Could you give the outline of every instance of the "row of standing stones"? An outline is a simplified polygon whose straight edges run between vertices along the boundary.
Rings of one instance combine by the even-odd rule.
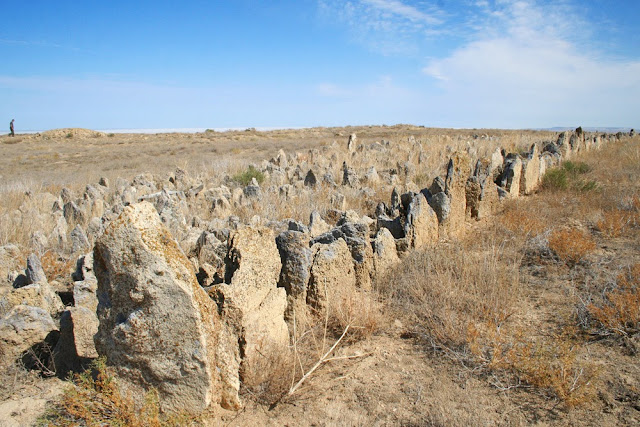
[[[225,185],[208,189],[179,170],[167,180],[173,187],[158,189],[152,178],[142,175],[129,182],[121,180],[109,199],[109,182],[103,178],[97,186],[89,185],[80,199],[64,188],[60,196],[39,195],[54,213],[50,229],[34,235],[34,245],[46,245],[49,239],[81,254],[69,285],[48,280],[37,254],[29,255],[24,274],[11,269],[20,251],[14,244],[0,248],[0,265],[7,280],[0,289],[0,350],[3,365],[36,357],[62,375],[87,369],[91,361],[102,355],[115,370],[122,385],[137,395],[154,386],[159,392],[162,410],[199,413],[215,404],[235,411],[243,406],[239,394],[241,382],[250,386],[264,380],[265,357],[290,352],[290,329],[296,307],[323,308],[330,298],[338,298],[357,289],[367,293],[376,279],[412,250],[430,248],[442,240],[462,238],[467,220],[490,216],[503,200],[534,192],[546,170],[580,151],[600,148],[606,142],[618,140],[627,135],[589,135],[580,130],[561,133],[556,141],[534,144],[526,154],[508,154],[500,150],[473,162],[468,152],[453,152],[448,162],[445,176],[435,178],[429,188],[399,193],[395,187],[401,167],[381,175],[370,165],[363,181],[345,159],[365,158],[373,151],[402,157],[388,142],[360,145],[352,134],[345,149],[334,144],[324,153],[311,151],[304,159],[283,153],[260,167],[276,185],[264,190],[254,181],[246,187],[230,191]],[[382,177],[393,187],[390,203],[379,202],[375,207],[375,218],[342,209],[328,209],[324,218],[314,211],[307,226],[295,221],[264,221],[254,217],[248,225],[231,215],[208,223],[193,217],[189,226],[184,215],[195,204],[207,203],[212,211],[230,213],[236,205],[259,202],[263,191],[276,192],[286,201],[321,184],[339,188],[327,171],[319,184],[316,174],[343,160],[343,186],[357,186]],[[407,151],[416,153],[417,142],[409,137]],[[67,243],[68,226],[76,224]]]

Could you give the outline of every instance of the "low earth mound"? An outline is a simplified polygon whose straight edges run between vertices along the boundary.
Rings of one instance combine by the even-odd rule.
[[[46,131],[40,134],[42,138],[47,139],[76,138],[94,138],[103,137],[107,135],[105,133],[83,128],[63,128],[59,129],[55,129]]]

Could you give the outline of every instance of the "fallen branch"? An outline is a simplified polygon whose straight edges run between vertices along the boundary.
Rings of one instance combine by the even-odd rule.
[[[310,370],[306,372],[298,382],[292,387],[290,389],[287,395],[290,396],[294,393],[314,371],[324,363],[331,360],[335,360],[335,358],[328,358],[345,336],[350,328],[350,325],[347,325],[344,330],[342,334],[332,346],[318,361]]]

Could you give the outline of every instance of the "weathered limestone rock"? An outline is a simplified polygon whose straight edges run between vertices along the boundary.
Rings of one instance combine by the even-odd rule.
[[[519,156],[511,154],[506,157],[505,162],[504,171],[500,180],[500,186],[506,190],[511,197],[518,197],[520,190],[520,181],[522,174],[522,162]]]
[[[438,224],[438,218],[435,212],[428,203],[425,197],[421,192],[413,195],[411,201],[408,205],[406,219],[404,226],[405,235],[409,240],[412,247],[418,249],[425,247],[432,246],[437,243],[439,237]]]
[[[312,246],[314,256],[310,274],[307,297],[307,303],[320,310],[334,307],[339,304],[340,300],[356,289],[356,280],[354,267],[348,245],[343,239],[337,239],[329,244],[317,243]]]
[[[260,187],[256,179],[252,177],[252,181],[243,189],[243,193],[245,197],[250,198],[260,198],[262,194]]]
[[[57,331],[55,324],[49,313],[42,308],[25,305],[17,305],[11,309],[5,317],[0,320],[0,367],[14,362],[21,354],[35,345],[43,342],[48,337],[50,333]]]
[[[377,276],[381,275],[399,262],[399,258],[397,252],[395,240],[389,230],[385,228],[381,228],[376,235],[373,243],[374,259],[374,264],[375,272]]]
[[[275,355],[279,356],[286,351],[289,337],[284,315],[287,303],[285,289],[277,287],[281,266],[280,257],[272,229],[261,227],[247,227],[239,230],[230,237],[228,254],[226,260],[225,283],[213,286],[210,295],[216,299],[223,320],[224,330],[220,345],[225,354],[221,359],[219,366],[225,376],[232,377],[239,372],[243,382],[248,385],[258,384],[265,379],[265,369]],[[233,387],[240,387],[238,378]]]
[[[56,317],[64,310],[64,306],[61,300],[48,283],[37,283],[14,289],[12,288],[4,288],[0,289],[0,303],[7,311],[11,308],[20,305],[26,305],[40,308],[44,310],[52,316]]]
[[[354,188],[359,188],[360,180],[356,171],[352,168],[347,166],[346,161],[342,166],[343,172],[343,177],[342,186],[348,186]]]
[[[214,304],[198,284],[191,265],[160,220],[154,206],[146,201],[125,208],[120,216],[112,222],[96,244],[94,255],[95,274],[98,281],[98,308],[99,328],[94,340],[99,354],[105,355],[125,385],[134,391],[154,387],[159,391],[162,410],[198,413],[220,399],[225,383],[220,384],[217,369],[217,347],[220,330],[220,319]]]
[[[54,359],[57,372],[62,374],[70,371],[77,372],[87,368],[90,363],[90,361],[98,357],[94,341],[94,336],[98,333],[99,322],[95,312],[83,307],[72,307],[64,312],[60,319],[60,337],[54,351]]]
[[[285,169],[288,167],[288,162],[286,153],[281,149],[280,149],[278,153],[277,159],[277,163],[276,163],[280,168]]]
[[[288,296],[295,298],[299,296],[306,301],[307,285],[309,280],[312,257],[312,252],[309,246],[310,236],[301,232],[293,231],[286,231],[276,236],[276,243],[279,251],[282,264],[278,285],[286,290]]]
[[[571,135],[572,137],[572,132],[563,132],[559,134],[556,144],[557,149],[562,158],[566,160],[572,158],[572,147],[570,143]]]
[[[72,245],[72,252],[74,253],[86,251],[90,248],[90,244],[88,239],[82,228],[80,225],[76,225],[70,234]]]
[[[367,290],[371,288],[371,276],[374,272],[373,259],[373,251],[368,239],[369,229],[369,225],[365,223],[356,222],[350,222],[346,216],[338,222],[339,226],[324,234],[315,238],[311,242],[312,246],[316,243],[330,244],[340,239],[344,240],[347,244],[351,254],[356,281],[356,285],[360,288]]]
[[[317,183],[317,179],[315,175],[311,169],[307,172],[307,173],[304,180],[304,186],[311,187],[315,187]]]
[[[350,135],[348,140],[347,147],[349,153],[352,153],[356,151],[357,137],[357,136],[355,133]]]
[[[322,218],[318,212],[314,210],[310,215],[309,232],[311,237],[316,237],[330,230],[331,228]]]
[[[70,201],[64,205],[63,210],[63,214],[68,224],[84,224],[86,220],[87,216],[83,209],[81,209],[74,201]]]
[[[26,278],[29,284],[40,283],[46,284],[48,281],[46,275],[39,259],[36,254],[30,254],[27,258],[27,267],[25,271]]]
[[[464,224],[466,213],[466,183],[471,173],[471,162],[467,152],[456,152],[451,156],[447,170],[447,176],[445,182],[445,192],[449,198],[451,208],[448,220],[440,230],[444,229],[447,236],[457,238],[463,236],[465,228]]]
[[[536,189],[540,181],[540,155],[537,143],[533,144],[529,152],[523,162],[520,183],[520,194],[529,195]]]

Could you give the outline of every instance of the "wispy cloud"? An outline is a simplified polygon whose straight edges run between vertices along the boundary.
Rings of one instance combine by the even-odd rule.
[[[420,22],[432,25],[438,25],[442,23],[441,20],[412,6],[408,5],[396,0],[363,0],[362,3],[370,6],[379,11],[383,11],[400,18],[407,19],[414,22]]]
[[[58,49],[62,49],[74,51],[87,51],[76,47],[62,45],[57,43],[47,41],[39,40],[26,40],[6,39],[0,38],[0,45],[14,46],[37,47],[51,48]]]
[[[404,54],[418,51],[419,46],[426,37],[433,37],[442,31],[441,27],[444,22],[441,10],[434,6],[428,6],[422,3],[420,7],[408,4],[398,0],[359,0],[351,1],[329,0],[318,0],[318,6],[322,14],[332,21],[338,21],[345,25],[352,36],[357,42],[385,55],[392,54]]]

